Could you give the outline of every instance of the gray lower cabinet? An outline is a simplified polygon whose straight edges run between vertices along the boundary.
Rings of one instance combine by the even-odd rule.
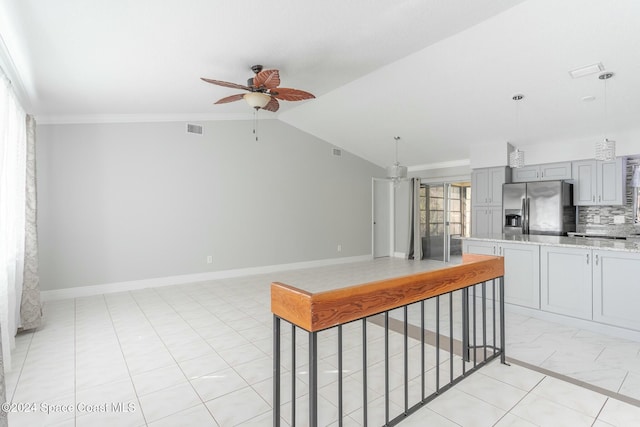
[[[463,240],[463,253],[468,253],[484,255],[497,255],[497,243],[478,241]]]
[[[540,309],[540,246],[536,245],[526,244],[502,243],[499,248],[499,254],[504,256],[505,264],[505,302],[531,308]]]
[[[640,272],[640,254],[634,253],[594,250],[593,283],[593,320],[616,326],[640,330],[640,312],[638,305],[640,298],[640,288],[639,284]]]
[[[588,249],[546,246],[541,246],[540,251],[540,267],[541,309],[550,312],[590,320],[592,319],[592,251]]]
[[[539,253],[540,245],[509,243],[500,243],[469,241],[463,241],[463,252],[488,255],[497,255],[504,256],[505,264],[504,284],[505,288],[505,302],[531,308],[540,309],[539,263],[540,259]]]

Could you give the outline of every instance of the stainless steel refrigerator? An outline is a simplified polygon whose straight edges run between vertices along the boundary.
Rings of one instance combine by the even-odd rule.
[[[503,184],[503,227],[504,233],[509,235],[520,234],[532,234],[565,235],[571,231],[575,231],[576,221],[576,211],[573,205],[573,195],[572,184],[562,181],[540,181],[536,182]]]

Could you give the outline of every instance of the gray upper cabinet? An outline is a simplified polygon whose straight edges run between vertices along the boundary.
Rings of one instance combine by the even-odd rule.
[[[560,162],[558,163],[554,163],[539,165],[533,165],[520,168],[514,168],[512,171],[512,182],[518,182],[545,181],[556,180],[567,180],[572,179],[572,162]]]
[[[506,167],[498,167],[494,168],[490,168],[476,169],[472,171],[472,206],[494,206],[502,204],[502,185],[507,182],[510,182],[510,170]]]
[[[607,205],[623,205],[625,201],[625,184],[626,162],[626,158],[618,157],[614,161],[606,162],[591,160],[577,161],[573,163],[574,195],[574,204],[580,206]]]
[[[472,184],[471,188],[472,194],[472,220],[471,224],[472,230],[472,235],[476,236],[493,234],[502,232],[502,185],[511,181],[510,168],[506,167],[496,167],[494,168],[488,168],[476,169],[472,171]]]

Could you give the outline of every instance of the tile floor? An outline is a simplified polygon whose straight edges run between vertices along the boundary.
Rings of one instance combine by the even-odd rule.
[[[269,309],[269,284],[275,280],[296,285],[331,286],[336,283],[358,283],[432,267],[399,260],[383,260],[119,293],[45,303],[45,323],[38,331],[19,335],[13,356],[14,368],[6,377],[8,399],[15,403],[35,403],[34,412],[9,413],[9,426],[271,426],[272,318]],[[507,354],[514,362],[511,367],[492,362],[430,403],[400,425],[405,427],[431,425],[438,426],[631,426],[640,424],[640,343],[597,334],[507,312]],[[321,425],[337,425],[330,375],[321,376]],[[331,360],[332,346],[320,346],[320,372],[336,372]],[[369,415],[378,420],[383,404],[374,392]],[[345,425],[360,425],[355,406],[347,407]],[[345,387],[358,387],[355,375],[345,377]],[[304,394],[305,381],[303,369],[298,380],[298,393]],[[373,328],[368,337],[373,343],[381,337]],[[373,391],[381,388],[372,380]],[[392,395],[392,406],[399,404]]]

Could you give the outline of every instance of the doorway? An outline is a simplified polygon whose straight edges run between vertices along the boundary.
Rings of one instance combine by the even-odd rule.
[[[446,182],[444,183],[427,183],[421,184],[420,193],[420,223],[422,242],[423,258],[447,262],[460,259],[462,253],[461,241],[456,237],[470,237],[471,201],[471,189],[470,182]]]
[[[393,230],[392,223],[393,220],[391,207],[393,206],[392,198],[393,190],[393,185],[391,181],[384,179],[380,179],[374,178],[372,184],[372,252],[374,258],[389,257],[391,254],[392,230]]]

